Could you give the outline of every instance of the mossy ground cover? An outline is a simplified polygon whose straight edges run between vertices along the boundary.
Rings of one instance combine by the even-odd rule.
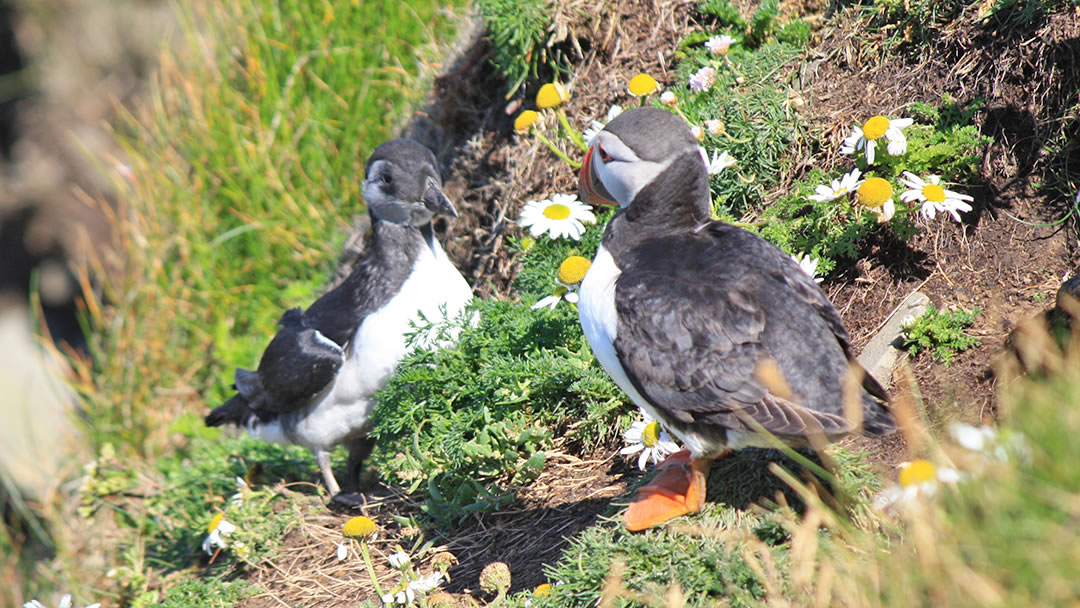
[[[98,450],[71,521],[84,528],[81,539],[61,549],[52,581],[112,605],[274,604],[378,605],[369,571],[353,543],[340,565],[334,556],[339,527],[351,514],[327,513],[309,454],[201,429],[198,415],[224,395],[230,367],[253,364],[282,309],[308,303],[326,283],[350,214],[361,210],[357,192],[365,152],[392,133],[425,90],[412,71],[415,48],[450,31],[441,11],[401,5],[248,3],[192,9],[191,44],[201,55],[165,60],[158,92],[127,129],[135,176],[120,226],[129,269],[103,301],[87,303],[98,358],[80,369]],[[948,399],[901,389],[906,445],[890,461],[920,457],[966,474],[909,510],[875,511],[869,504],[884,483],[861,448],[844,445],[824,454],[834,477],[830,485],[773,465],[778,455],[747,455],[729,464],[704,513],[643,534],[629,535],[617,523],[624,498],[589,516],[554,558],[513,563],[510,605],[863,605],[1059,603],[1076,596],[1074,513],[1073,445],[1066,439],[1080,424],[1061,404],[1075,401],[1068,379],[1077,373],[1072,355],[1059,362],[1067,376],[995,402],[1007,436],[1023,436],[1026,447],[986,456],[941,440],[940,422],[970,414],[939,416]],[[853,317],[849,308],[874,290],[851,277],[864,260],[925,254],[920,275],[894,263],[897,285],[928,284],[927,270],[963,254],[967,228],[942,214],[931,224],[900,199],[895,217],[882,223],[853,197],[813,204],[815,187],[867,162],[835,152],[851,127],[877,114],[913,117],[906,152],[873,167],[899,193],[901,171],[940,172],[966,191],[985,193],[987,151],[1000,143],[974,126],[987,113],[982,101],[919,90],[920,104],[845,112],[841,134],[823,128],[804,66],[843,55],[836,36],[852,23],[891,61],[924,56],[918,33],[942,28],[963,15],[920,8],[907,22],[887,2],[838,7],[836,14],[782,14],[775,3],[710,2],[664,18],[687,24],[677,42],[661,50],[668,72],[656,72],[690,122],[722,121],[723,131],[703,130],[706,151],[728,151],[738,162],[712,177],[715,212],[755,229],[792,253],[813,253],[848,323],[873,326],[888,314],[887,296]],[[477,304],[478,324],[465,330],[456,349],[413,354],[381,395],[374,462],[381,473],[369,511],[381,527],[371,546],[379,586],[388,589],[404,577],[387,563],[398,547],[415,555],[418,571],[432,572],[434,547],[476,541],[488,526],[512,527],[527,490],[557,472],[551,454],[582,458],[619,449],[621,432],[636,414],[595,363],[567,301],[545,311],[529,307],[556,288],[556,269],[568,254],[592,257],[606,214],[578,241],[519,238],[511,225],[523,201],[514,200],[504,253],[520,269],[507,292]],[[575,187],[565,164],[504,126],[462,148],[482,155],[484,142],[504,150],[524,184],[500,185],[489,174],[469,180],[545,198]],[[557,12],[554,31],[598,32],[580,49],[597,51],[579,70],[590,74],[636,33],[614,26],[575,29],[569,16],[604,26],[570,3]],[[611,101],[632,105],[621,77],[656,66],[620,66],[610,92],[580,83],[566,109],[577,126],[603,115]],[[450,603],[485,605],[493,596],[477,589],[483,551],[469,551],[470,561],[451,568]],[[1007,2],[990,6],[974,28],[1042,28]],[[216,512],[237,526],[224,549],[204,554],[200,545]],[[534,528],[562,504],[534,496],[518,520]],[[1072,177],[1050,162],[1043,196],[1060,199]],[[1041,14],[1075,29],[1068,3],[1046,3]],[[405,29],[373,31],[368,11],[378,9]],[[720,33],[737,40],[722,58],[702,45]],[[690,87],[690,77],[709,66],[717,75],[706,91]],[[642,479],[624,464],[608,465],[635,486]],[[520,68],[525,75],[558,72],[543,62]],[[80,549],[96,556],[81,565],[72,558]],[[537,595],[530,588],[537,579],[553,585]],[[641,19],[662,8],[641,2]],[[987,349],[959,354],[958,366]],[[1066,150],[1056,131],[1046,145]],[[571,155],[574,148],[548,131]]]

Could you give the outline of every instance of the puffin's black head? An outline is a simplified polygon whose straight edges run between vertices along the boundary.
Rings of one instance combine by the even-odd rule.
[[[617,204],[622,207],[628,207],[641,191],[651,184],[672,180],[674,176],[662,181],[663,174],[676,171],[684,182],[686,174],[693,178],[699,172],[707,180],[707,171],[704,166],[699,146],[686,124],[681,118],[663,110],[645,107],[629,110],[614,118],[593,140],[580,170],[580,192],[582,199],[592,204]]]
[[[396,139],[379,145],[368,159],[364,190],[364,196],[370,212],[379,220],[418,227],[428,224],[436,213],[456,217],[458,213],[442,191],[435,155],[426,147],[409,139]]]

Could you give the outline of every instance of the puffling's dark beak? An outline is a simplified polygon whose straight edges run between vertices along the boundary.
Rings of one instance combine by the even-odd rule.
[[[618,202],[613,197],[605,188],[593,169],[593,164],[592,160],[595,147],[590,147],[581,165],[579,176],[579,196],[585,202],[592,205],[605,205],[618,206]]]
[[[436,214],[446,215],[452,217],[457,217],[458,213],[451,202],[445,195],[433,179],[428,179],[422,201],[427,208]]]

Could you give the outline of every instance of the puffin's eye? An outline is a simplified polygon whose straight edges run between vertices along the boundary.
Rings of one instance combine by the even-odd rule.
[[[383,173],[379,175],[379,180],[383,185],[388,185],[393,183],[393,178],[391,174],[387,173]]]
[[[612,160],[611,154],[610,156],[599,143],[596,147],[596,152],[598,153],[601,161],[606,164]]]

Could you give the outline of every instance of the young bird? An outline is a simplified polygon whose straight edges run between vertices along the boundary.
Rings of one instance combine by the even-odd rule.
[[[291,309],[280,318],[278,331],[262,355],[257,370],[235,370],[235,395],[205,416],[208,427],[231,423],[244,427],[253,436],[266,441],[301,445],[312,451],[335,502],[355,507],[364,499],[358,492],[361,467],[374,445],[369,435],[375,392],[383,386],[402,358],[417,344],[407,345],[405,336],[422,316],[430,321],[456,317],[471,300],[473,292],[435,238],[431,222],[436,214],[456,217],[457,211],[443,192],[435,157],[429,149],[411,140],[397,139],[380,145],[368,160],[363,193],[372,219],[372,242],[349,276],[305,310]],[[346,475],[340,487],[331,467],[330,451],[338,444],[348,445],[349,453]]]

